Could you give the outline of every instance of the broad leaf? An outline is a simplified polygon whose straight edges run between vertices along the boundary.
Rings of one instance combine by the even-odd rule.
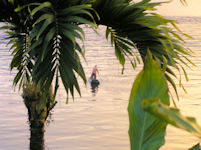
[[[153,60],[150,52],[148,52],[148,55],[145,61],[145,65],[143,69],[136,78],[136,79],[133,85],[129,101],[128,109],[129,115],[130,124],[129,131],[130,138],[131,150],[156,150],[164,144],[164,137],[167,123],[161,120],[146,112],[142,109],[141,102],[145,99],[154,98],[158,98],[162,101],[161,102],[166,104],[169,105],[168,87],[163,73],[162,73],[160,69],[154,60]]]
[[[200,138],[201,138],[201,126],[197,124],[195,118],[190,117],[186,117],[181,114],[179,110],[180,109],[173,108],[167,107],[169,106],[162,104],[163,103],[159,102],[159,99],[151,99],[143,101],[143,108],[147,111],[155,116],[160,118],[161,120],[165,121],[170,124],[174,126],[185,130]]]
[[[188,150],[201,150],[200,144],[199,143],[195,145],[191,148]]]

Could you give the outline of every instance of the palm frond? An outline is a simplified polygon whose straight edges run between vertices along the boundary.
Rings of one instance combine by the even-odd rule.
[[[152,53],[154,58],[160,65],[162,70],[171,67],[176,69],[180,74],[180,70],[184,70],[179,66],[186,66],[187,62],[186,58],[191,55],[191,51],[183,46],[184,42],[181,36],[185,35],[179,30],[175,24],[175,21],[163,18],[163,17],[157,14],[152,12],[156,6],[160,5],[164,2],[153,3],[149,0],[143,0],[137,3],[126,3],[122,0],[98,0],[93,4],[93,8],[96,10],[100,17],[98,24],[104,25],[108,27],[113,29],[117,36],[125,39],[130,42],[131,41],[134,46],[133,49],[137,48],[143,61],[144,61],[148,48]],[[172,76],[166,79],[171,83],[174,88],[174,83],[172,79]],[[121,55],[117,57],[121,56],[121,63],[123,64],[125,53],[123,56],[122,48]],[[176,31],[167,26],[172,24]],[[169,72],[166,70],[166,74]],[[176,87],[175,89],[177,94]]]
[[[178,29],[173,20],[166,19],[151,11],[155,10],[156,6],[160,5],[165,2],[151,2],[151,0],[143,0],[139,2],[133,2],[129,0],[80,0],[68,1],[64,0],[48,1],[42,0],[38,1],[30,0],[16,0],[11,2],[6,0],[2,0],[0,3],[0,14],[1,12],[0,22],[8,22],[13,24],[17,28],[11,31],[18,33],[22,33],[26,35],[21,37],[15,36],[15,33],[9,33],[11,41],[15,43],[12,48],[15,56],[11,67],[16,68],[22,73],[22,64],[30,64],[28,63],[23,63],[25,58],[28,62],[33,62],[29,69],[28,69],[36,82],[47,87],[52,83],[54,76],[58,82],[58,77],[60,75],[68,94],[68,89],[74,96],[73,87],[80,91],[77,85],[76,75],[81,76],[84,82],[86,82],[84,72],[79,59],[79,54],[83,55],[83,51],[77,40],[78,39],[82,41],[84,40],[84,33],[79,24],[87,24],[95,28],[96,28],[96,24],[107,26],[106,36],[109,37],[114,47],[117,58],[124,68],[126,59],[129,59],[134,68],[135,68],[139,59],[135,49],[137,49],[143,61],[144,61],[148,48],[152,53],[154,58],[161,67],[161,70],[170,78],[167,78],[174,88],[175,84],[172,78],[175,77],[181,80],[176,76],[175,69],[181,74],[180,70],[184,72],[186,78],[187,80],[186,72],[183,68],[188,65],[189,62],[193,64],[188,58],[191,53],[191,51],[183,46],[184,42],[180,35],[185,35]],[[20,48],[20,41],[25,43],[28,36],[30,39],[30,48],[25,48],[22,45]],[[15,80],[16,82],[23,75],[19,73]],[[177,30],[175,31],[167,26],[171,25]],[[56,83],[55,90],[58,86],[56,81]],[[63,66],[68,66],[68,69],[67,69]],[[67,81],[67,75],[69,80]],[[27,31],[29,29],[29,34]],[[63,52],[66,56],[65,58]]]
[[[7,32],[8,36],[7,39],[9,39],[9,41],[8,43],[12,44],[10,51],[12,51],[13,58],[12,59],[10,66],[10,70],[13,70],[15,67],[18,71],[13,81],[14,88],[19,82],[19,89],[20,89],[22,85],[23,85],[31,80],[31,70],[33,66],[33,64],[29,56],[29,32],[28,30],[23,32],[24,29],[20,26],[19,26],[12,24],[8,24],[8,25],[1,27],[8,31]]]
[[[81,95],[79,85],[77,79],[78,74],[86,84],[86,79],[84,71],[80,61],[79,54],[83,55],[83,51],[76,40],[78,39],[82,41],[84,40],[84,32],[79,25],[82,24],[87,24],[93,27],[96,27],[96,25],[93,21],[93,17],[91,13],[93,10],[90,5],[81,5],[73,6],[62,9],[53,6],[50,2],[46,2],[33,9],[32,14],[34,18],[36,14],[38,19],[37,19],[33,26],[30,37],[31,41],[31,55],[36,57],[35,63],[32,74],[34,82],[48,89],[52,82],[54,77],[56,77],[55,90],[58,86],[58,80],[59,76],[60,76],[67,93],[71,93],[72,97],[74,97],[74,87]],[[44,12],[45,10],[45,14],[40,12]],[[55,93],[56,96],[56,90]]]
[[[135,54],[134,49],[137,49],[133,42],[126,38],[119,36],[117,32],[115,32],[115,30],[110,27],[107,27],[106,32],[106,39],[109,40],[109,35],[110,37],[111,45],[115,47],[115,52],[116,56],[120,63],[123,67],[122,70],[122,74],[124,70],[125,61],[126,63],[126,58],[130,61],[134,69],[137,65],[137,63],[140,63],[140,58]]]
[[[187,5],[187,1],[185,0],[180,0],[180,1],[185,7]]]

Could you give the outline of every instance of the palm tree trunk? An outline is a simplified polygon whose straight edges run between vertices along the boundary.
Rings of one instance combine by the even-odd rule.
[[[31,122],[30,123],[30,150],[42,150],[46,149],[44,147],[44,133],[45,131],[44,126],[45,122],[41,121],[33,121]]]
[[[26,85],[26,87],[24,87],[23,92],[24,103],[28,111],[28,116],[30,127],[30,150],[44,150],[44,141],[45,123],[48,116],[51,110],[55,105],[56,103],[53,102],[52,97],[52,88],[47,94],[38,87],[33,84],[29,84],[31,85]]]

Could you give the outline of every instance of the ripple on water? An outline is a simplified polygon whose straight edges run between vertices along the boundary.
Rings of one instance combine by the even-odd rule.
[[[130,91],[135,77],[143,67],[140,64],[134,71],[128,63],[125,69],[125,74],[121,75],[122,67],[116,59],[114,51],[110,43],[105,40],[105,28],[101,27],[99,30],[100,35],[94,34],[93,31],[85,28],[86,34],[86,39],[85,44],[87,63],[84,63],[84,69],[87,77],[90,76],[93,66],[97,63],[100,74],[98,77],[100,84],[96,96],[93,96],[90,85],[84,86],[83,82],[79,79],[82,92],[82,99],[76,94],[74,103],[70,98],[69,104],[65,104],[66,96],[65,89],[61,86],[56,99],[58,102],[49,119],[50,123],[46,128],[45,137],[45,145],[46,149],[55,150],[113,150],[122,150],[129,149],[128,124],[128,119],[127,108]],[[27,122],[27,111],[23,103],[20,93],[14,92],[13,93],[12,82],[15,72],[10,73],[9,68],[9,64],[12,58],[8,52],[9,47],[5,47],[5,43],[1,43],[0,48],[0,95],[1,99],[0,104],[0,149],[5,150],[28,149],[29,145],[29,126]],[[200,94],[201,80],[201,60],[199,56],[201,55],[201,20],[198,18],[175,18],[179,20],[181,29],[186,33],[195,37],[192,39],[186,39],[186,45],[195,51],[194,57],[188,57],[198,66],[190,70],[188,69],[190,82],[184,82],[185,87],[187,88],[188,94],[186,94],[179,88],[180,100],[178,103],[182,113],[189,116],[194,116],[201,122],[200,116],[201,112],[201,98]],[[181,150],[189,148],[199,140],[187,133],[174,128],[175,127],[168,126],[165,146],[160,149],[165,150]]]

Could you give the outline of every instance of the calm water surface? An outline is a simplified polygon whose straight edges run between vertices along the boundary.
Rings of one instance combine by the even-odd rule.
[[[129,63],[126,67],[124,75],[121,75],[121,67],[115,57],[113,48],[110,45],[105,39],[104,28],[100,27],[99,31],[100,35],[95,34],[92,30],[86,28],[86,39],[85,44],[87,63],[84,63],[85,73],[89,77],[93,66],[97,63],[100,74],[98,77],[100,85],[96,94],[94,95],[91,91],[90,85],[85,86],[81,81],[80,85],[82,88],[82,97],[76,96],[75,100],[69,100],[69,104],[66,104],[66,95],[64,90],[61,86],[57,96],[58,102],[47,122],[45,137],[45,149],[48,150],[129,150],[128,123],[127,106],[131,87],[136,76],[142,68],[141,64],[133,71]],[[0,42],[0,47],[0,132],[0,150],[29,150],[29,140],[30,136],[27,112],[19,92],[14,92],[12,85],[12,81],[16,71],[10,73],[9,69],[9,65],[11,58],[10,54],[4,42]],[[191,39],[186,39],[186,45],[194,51],[194,57],[191,58],[197,66],[188,71],[190,81],[184,84],[189,94],[185,94],[180,88],[180,101],[177,103],[183,114],[190,116],[195,116],[200,124],[201,124],[201,65],[201,18],[182,17],[184,18],[178,18],[179,26],[184,32],[189,34],[195,38]],[[166,143],[160,150],[184,150],[199,142],[199,139],[185,132],[170,126],[168,126],[166,139]],[[2,33],[0,37],[2,39]]]

